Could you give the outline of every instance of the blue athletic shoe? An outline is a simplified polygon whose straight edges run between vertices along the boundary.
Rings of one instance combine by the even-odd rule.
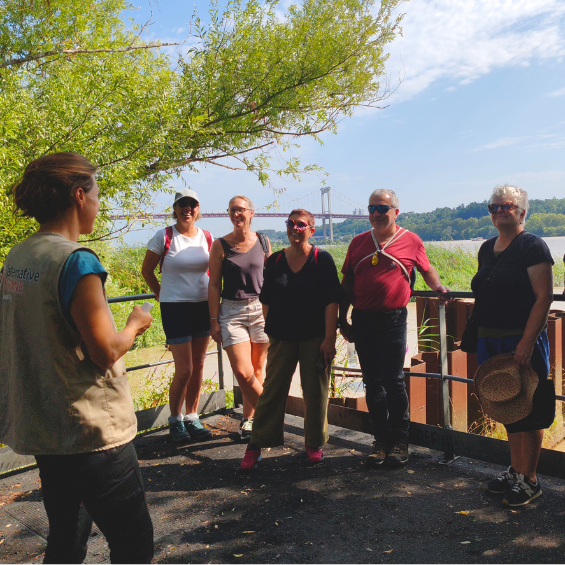
[[[204,427],[198,418],[197,420],[185,420],[184,425],[186,430],[194,441],[207,441],[212,439],[212,435],[211,431]]]
[[[176,421],[173,423],[169,422],[169,434],[172,441],[176,443],[185,443],[191,441],[191,435],[186,431],[185,425],[183,421]]]

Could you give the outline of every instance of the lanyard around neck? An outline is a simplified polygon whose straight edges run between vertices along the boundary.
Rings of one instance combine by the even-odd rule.
[[[400,237],[407,231],[401,229],[403,228],[399,228],[393,237],[382,247],[379,244],[376,238],[374,231],[374,229],[371,229],[371,233],[376,249],[376,253],[382,252],[385,249]]]

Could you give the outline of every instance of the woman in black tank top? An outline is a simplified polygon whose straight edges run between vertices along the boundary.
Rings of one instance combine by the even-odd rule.
[[[254,411],[259,396],[263,390],[263,371],[269,340],[264,331],[264,319],[261,305],[258,298],[263,282],[263,273],[265,261],[272,251],[268,238],[262,234],[253,232],[250,227],[254,212],[253,202],[245,196],[237,195],[230,200],[228,210],[234,228],[233,232],[213,242],[210,253],[209,309],[211,320],[211,336],[216,342],[221,343],[228,356],[234,374],[243,393],[243,419],[240,426],[239,434],[243,440],[248,440],[251,434]]]

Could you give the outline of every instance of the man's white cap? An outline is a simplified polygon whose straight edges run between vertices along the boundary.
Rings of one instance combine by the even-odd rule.
[[[195,200],[199,203],[199,198],[197,193],[193,190],[189,188],[185,188],[181,190],[177,192],[176,192],[174,200],[173,205],[177,203],[177,201],[183,198],[187,197],[191,198]]]

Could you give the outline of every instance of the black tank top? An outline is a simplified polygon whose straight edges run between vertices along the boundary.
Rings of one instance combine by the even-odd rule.
[[[226,242],[224,238],[220,239],[225,255],[222,265],[223,287],[221,295],[223,299],[234,300],[243,300],[258,297],[263,284],[263,274],[265,262],[265,254],[261,245],[259,238],[251,249],[245,253],[235,250]]]

